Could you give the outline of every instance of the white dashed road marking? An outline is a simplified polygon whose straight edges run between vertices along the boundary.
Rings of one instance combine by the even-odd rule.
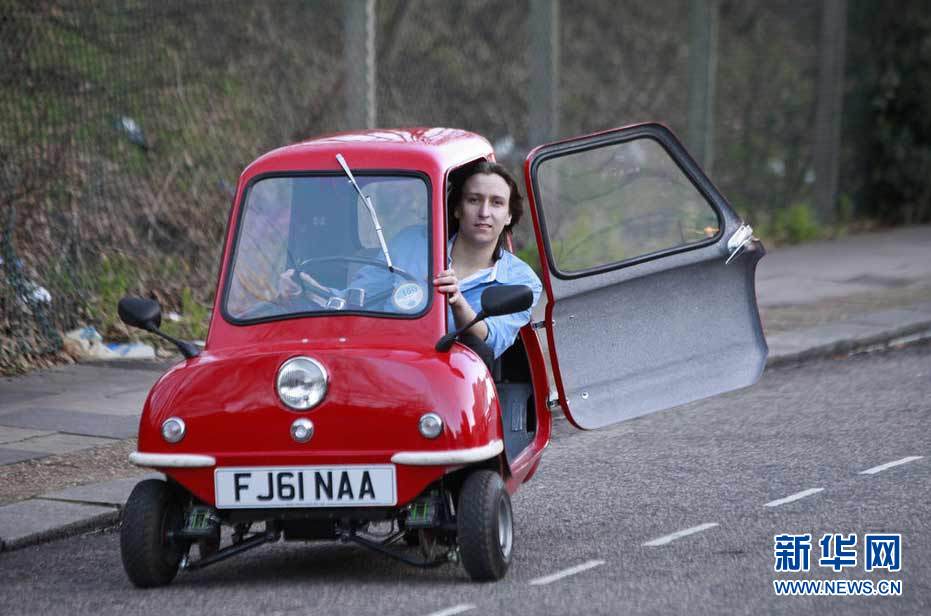
[[[764,506],[769,507],[775,507],[804,498],[823,491],[825,488],[812,488],[788,496],[783,498],[766,503]]]
[[[431,613],[427,616],[452,616],[474,609],[476,606],[472,604],[460,604],[455,606]]]
[[[601,560],[592,560],[581,564],[555,573],[550,575],[534,579],[529,582],[530,585],[543,585],[551,583],[572,575],[603,565],[605,561]]]
[[[678,531],[674,533],[651,540],[642,544],[643,546],[650,547],[665,545],[677,539],[713,528],[719,525],[717,523],[708,523]]]
[[[545,585],[605,564],[604,560],[592,560],[549,575],[531,580],[529,584],[534,586]],[[645,542],[643,546],[652,547],[666,545],[675,540],[716,527],[719,523],[707,523],[689,528]],[[767,507],[775,507],[802,499],[824,491],[824,488],[811,488],[764,504]],[[921,459],[924,456],[910,456],[901,459],[873,467],[860,472],[859,474],[869,475],[878,473],[891,468]],[[474,604],[461,604],[432,613],[427,616],[452,616],[476,609]]]
[[[921,459],[924,457],[922,456],[911,456],[873,467],[860,472],[859,474],[875,474],[893,467],[897,466]]]

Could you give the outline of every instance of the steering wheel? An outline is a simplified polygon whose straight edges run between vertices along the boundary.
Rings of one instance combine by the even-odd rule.
[[[372,257],[350,256],[326,256],[324,257],[314,257],[306,259],[294,268],[302,288],[306,292],[310,292],[326,297],[327,304],[331,299],[343,300],[341,298],[329,293],[324,289],[310,285],[298,274],[303,273],[314,278],[311,266],[331,262],[350,262],[376,266],[386,270],[408,282],[421,283],[414,275],[396,266],[390,269],[385,261]],[[366,293],[361,307],[370,306],[387,298],[393,291],[392,287],[386,291],[370,294]]]

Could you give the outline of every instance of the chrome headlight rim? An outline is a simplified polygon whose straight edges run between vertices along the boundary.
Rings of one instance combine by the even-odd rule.
[[[277,372],[276,379],[276,393],[282,404],[290,410],[301,412],[308,411],[319,405],[325,398],[328,392],[329,384],[330,380],[329,373],[321,362],[309,356],[295,356],[282,363]],[[314,366],[319,371],[322,378],[322,387],[318,396],[314,399],[307,399],[302,402],[294,404],[290,403],[288,398],[282,392],[282,380],[288,369],[298,362],[308,362]]]
[[[445,425],[441,416],[434,412],[429,412],[422,415],[418,421],[418,430],[422,437],[433,440],[437,438],[443,433]]]
[[[315,429],[312,421],[304,417],[293,420],[290,429],[290,433],[293,440],[299,443],[308,443],[313,437]]]
[[[175,444],[183,440],[186,434],[186,425],[182,418],[172,416],[162,422],[160,430],[163,440],[171,444]],[[171,426],[175,426],[175,430],[171,430]]]

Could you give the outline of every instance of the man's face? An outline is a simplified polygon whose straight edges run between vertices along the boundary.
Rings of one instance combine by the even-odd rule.
[[[509,208],[510,188],[505,180],[497,174],[476,174],[467,179],[463,187],[461,203],[453,211],[459,223],[459,233],[473,244],[495,244],[506,225],[510,224],[511,218]]]

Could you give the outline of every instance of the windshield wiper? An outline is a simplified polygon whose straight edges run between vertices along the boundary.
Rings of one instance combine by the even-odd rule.
[[[386,259],[389,271],[393,273],[394,271],[393,265],[375,209],[369,197],[363,193],[350,170],[342,154],[337,153],[336,158],[338,162],[363,201],[370,214],[383,253]]]

